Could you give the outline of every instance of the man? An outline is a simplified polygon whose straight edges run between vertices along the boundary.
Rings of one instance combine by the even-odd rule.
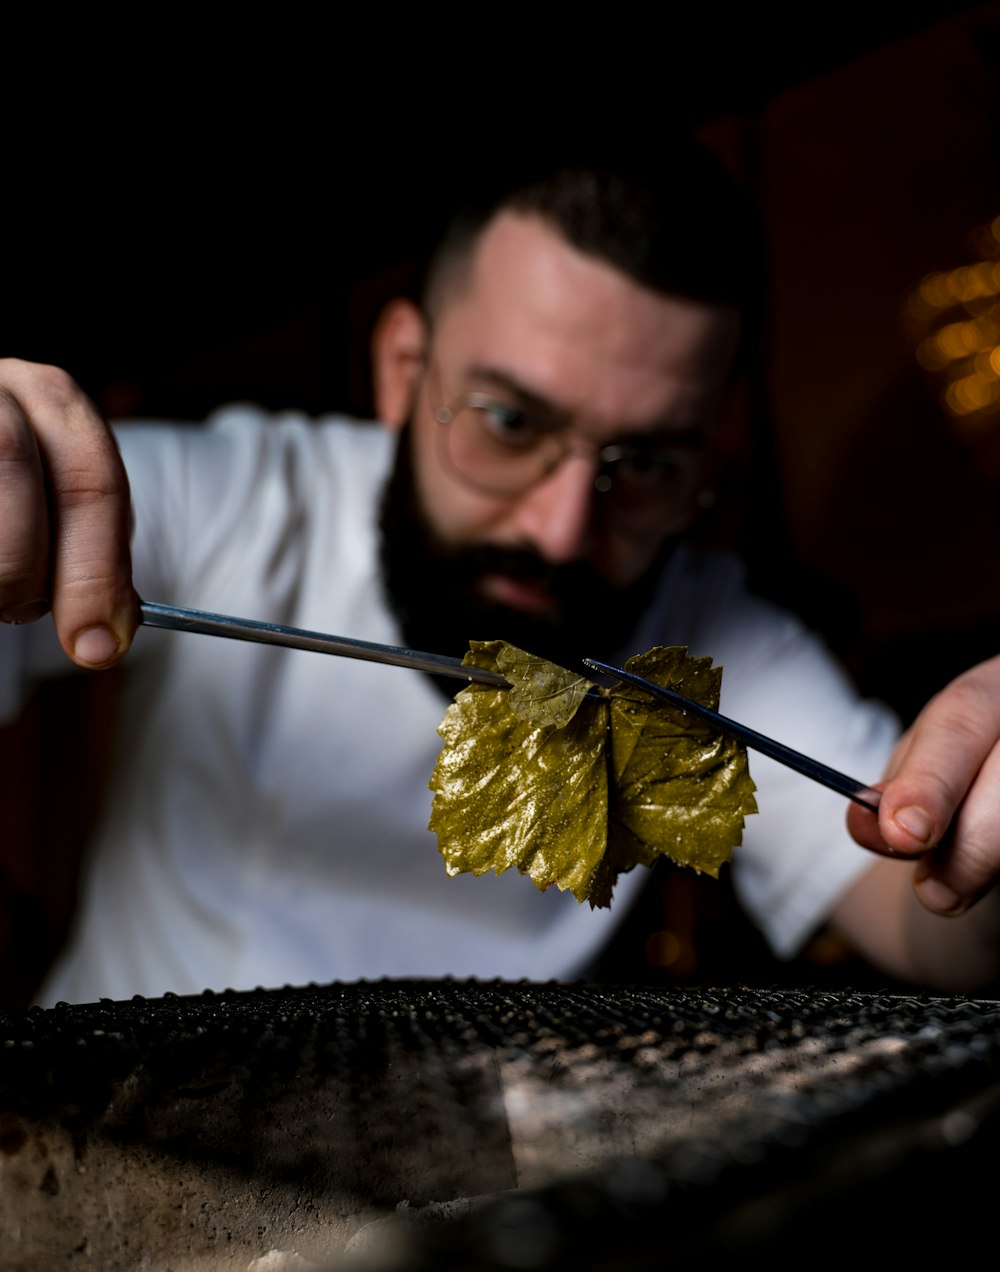
[[[82,667],[112,666],[126,654],[136,627],[129,553],[129,483],[134,497],[136,586],[144,597],[454,654],[470,639],[506,638],[567,662],[581,654],[619,658],[655,644],[684,644],[724,665],[723,710],[853,774],[874,777],[891,754],[896,726],[877,706],[860,704],[818,641],[791,618],[747,594],[735,562],[691,552],[683,545],[716,474],[723,400],[748,314],[752,276],[721,174],[695,151],[662,157],[668,181],[594,168],[528,179],[462,218],[431,269],[423,312],[405,301],[389,308],[376,334],[377,410],[385,427],[228,411],[205,430],[121,429],[121,452],[78,389],[59,371],[3,363],[5,488],[0,609],[10,624],[5,666],[45,669],[50,657],[24,623],[51,607],[62,648]],[[130,661],[116,787],[92,854],[77,927],[40,1001],[389,975],[576,976],[589,964],[643,881],[639,870],[620,880],[610,915],[516,876],[447,879],[425,825],[443,696],[423,674],[145,630]],[[740,895],[779,953],[790,954],[825,920],[886,972],[937,986],[966,989],[997,975],[1000,946],[995,895],[953,920],[993,883],[998,864],[993,771],[1000,762],[1000,661],[971,672],[931,705],[892,757],[880,817],[851,809],[851,830],[869,849],[917,857],[917,867],[864,854],[844,833],[842,799],[765,760],[751,759],[760,807],[733,862]],[[947,848],[936,846],[961,803]]]

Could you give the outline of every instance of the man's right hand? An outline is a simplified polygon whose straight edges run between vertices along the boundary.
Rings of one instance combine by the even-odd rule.
[[[138,621],[137,598],[131,583],[129,486],[113,435],[83,391],[67,374],[57,368],[0,358],[0,619],[6,622],[30,622],[51,610],[61,644],[72,661],[88,669],[113,666],[129,647]]]

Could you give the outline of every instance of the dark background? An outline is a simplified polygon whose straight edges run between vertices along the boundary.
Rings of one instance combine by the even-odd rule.
[[[223,401],[248,398],[274,408],[369,410],[366,336],[375,309],[431,239],[465,183],[517,151],[551,150],[576,133],[603,131],[623,147],[655,148],[667,128],[688,122],[719,151],[762,208],[769,237],[773,286],[767,342],[753,373],[755,425],[772,436],[781,488],[775,493],[800,558],[845,587],[861,607],[849,656],[856,674],[909,715],[926,696],[925,686],[994,641],[997,604],[990,562],[1000,541],[995,510],[1000,463],[1000,427],[960,441],[919,369],[901,323],[902,302],[924,274],[972,260],[967,236],[1000,210],[1000,5],[911,5],[900,15],[872,5],[841,4],[808,21],[765,6],[668,8],[655,32],[627,14],[575,29],[513,9],[469,29],[435,20],[355,18],[341,30],[295,20],[234,26],[210,35],[176,20],[150,36],[82,24],[58,46],[36,41],[20,93],[9,87],[0,198],[5,260],[0,279],[0,350],[69,368],[109,414],[198,420]],[[884,648],[926,629],[938,637],[936,665],[906,681]]]
[[[0,151],[0,352],[65,365],[111,417],[138,415],[194,421],[233,398],[310,411],[369,409],[365,340],[379,303],[408,273],[470,175],[520,149],[553,148],[576,130],[610,131],[624,147],[654,147],[667,128],[690,123],[745,183],[765,215],[773,285],[763,357],[752,371],[751,414],[773,452],[774,496],[796,558],[821,585],[799,591],[865,690],[887,699],[907,718],[954,673],[1000,648],[1000,420],[967,437],[955,429],[918,364],[901,314],[906,297],[926,273],[971,262],[970,233],[1000,213],[1000,5],[910,5],[898,16],[879,6],[841,5],[792,17],[766,5],[604,13],[598,26],[568,28],[524,10],[483,11],[473,27],[382,14],[334,26],[288,14],[208,32],[183,13],[147,17],[144,30],[77,18],[78,26],[11,34],[12,66],[3,83],[4,136]],[[75,887],[74,841],[99,796],[100,772],[81,765],[80,717],[94,709],[92,680],[65,687],[69,708],[41,693],[25,720],[1,734],[10,791],[0,884],[7,892],[10,997],[23,993],[58,939]],[[59,754],[74,783],[53,775]]]

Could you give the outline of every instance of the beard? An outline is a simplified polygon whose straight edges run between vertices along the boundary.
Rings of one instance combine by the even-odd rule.
[[[431,525],[418,499],[412,459],[411,429],[408,425],[399,436],[393,468],[382,494],[379,521],[382,581],[387,601],[409,648],[461,658],[468,650],[470,641],[502,640],[571,669],[591,673],[578,665],[584,656],[612,662],[628,645],[628,640],[650,600],[673,541],[666,543],[652,565],[638,581],[626,587],[612,587],[587,562],[553,565],[531,548],[478,544],[455,545],[444,542]],[[483,577],[497,574],[534,584],[543,584],[552,600],[551,615],[530,614],[492,599],[482,588]],[[426,673],[447,699],[454,698],[456,680]]]

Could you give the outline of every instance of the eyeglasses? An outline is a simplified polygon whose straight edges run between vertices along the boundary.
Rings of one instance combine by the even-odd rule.
[[[598,446],[574,435],[564,426],[539,412],[474,391],[457,399],[452,405],[434,408],[434,417],[442,427],[438,435],[443,461],[460,480],[473,489],[500,497],[513,497],[524,493],[550,476],[571,453],[596,459],[594,487],[617,515],[640,521],[670,521],[686,514],[696,503],[702,471],[700,438],[669,443],[661,437]]]

